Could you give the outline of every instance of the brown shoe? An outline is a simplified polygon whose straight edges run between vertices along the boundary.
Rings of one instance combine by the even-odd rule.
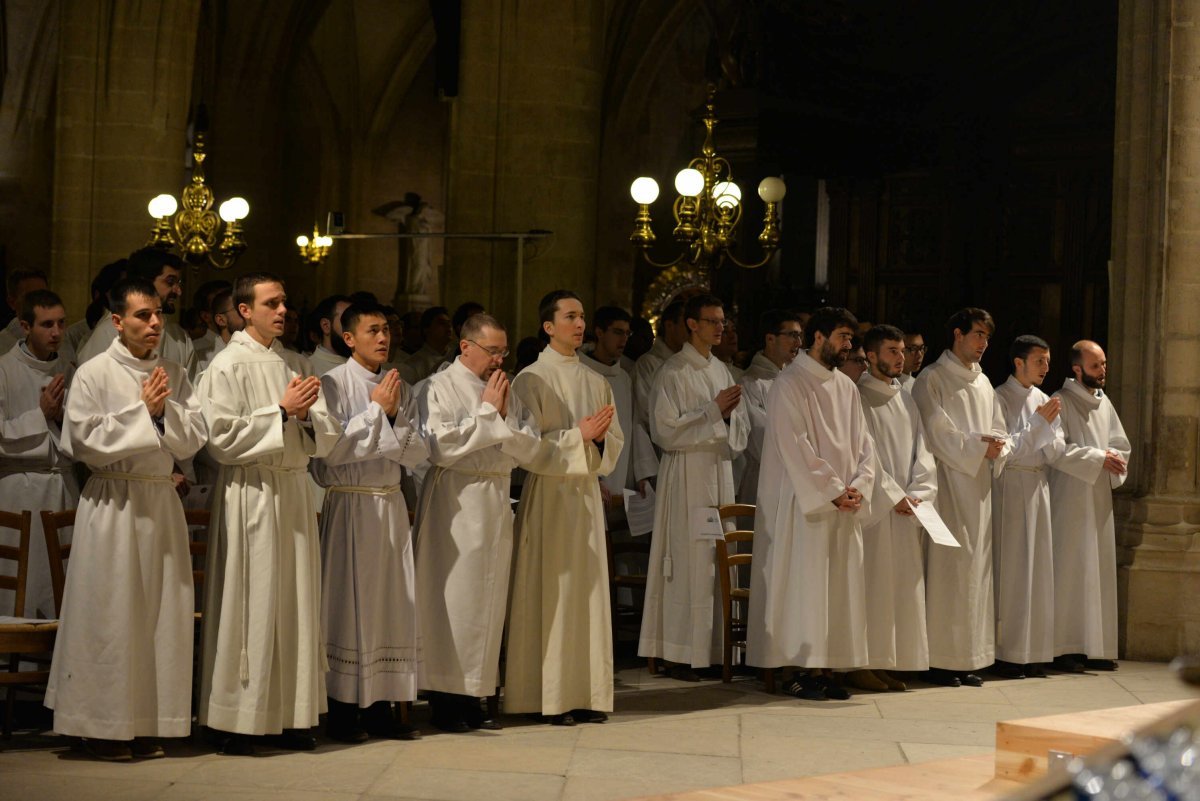
[[[873,671],[864,669],[847,672],[844,678],[845,684],[858,689],[875,692],[887,692],[889,688]]]
[[[85,738],[83,742],[85,751],[91,756],[104,761],[131,761],[133,757],[129,742],[90,738]]]
[[[131,754],[134,758],[145,759],[153,759],[165,757],[165,752],[161,744],[154,739],[138,737],[128,744]]]
[[[898,679],[887,671],[883,670],[873,670],[874,675],[886,686],[889,691],[903,692],[907,690],[906,683]]]

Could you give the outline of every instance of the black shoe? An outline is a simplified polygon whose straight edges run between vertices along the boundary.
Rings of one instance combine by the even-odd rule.
[[[960,682],[962,686],[978,687],[982,687],[984,682],[980,675],[970,672],[964,672],[959,676]]]
[[[828,677],[823,676],[814,678],[814,681],[822,688],[825,698],[829,700],[847,700],[851,697],[849,691],[839,683],[832,680]]]
[[[574,709],[569,713],[578,723],[606,723],[609,717],[606,712],[586,709]]]
[[[790,681],[781,687],[782,692],[802,700],[819,701],[828,700],[823,688],[806,677],[803,679]]]
[[[1084,655],[1064,654],[1054,658],[1051,666],[1058,671],[1068,673],[1080,673],[1084,672]]]
[[[577,722],[570,712],[549,716],[545,718],[550,725],[571,727],[577,725]]]
[[[673,665],[668,672],[670,678],[682,681],[691,682],[700,682],[701,678],[699,674],[689,666],[685,665]]]
[[[1039,663],[1029,663],[1024,666],[1024,672],[1027,677],[1032,678],[1047,678],[1047,673],[1043,666]]]
[[[960,687],[962,682],[958,676],[953,672],[942,668],[930,668],[925,677],[930,683],[941,686],[950,687]]]
[[[991,669],[993,673],[1006,679],[1024,679],[1026,676],[1023,665],[1001,660],[996,660]]]
[[[502,725],[487,716],[480,704],[479,699],[469,696],[462,696],[462,702],[460,706],[463,722],[472,730],[502,730]]]
[[[268,743],[279,749],[295,751],[311,751],[316,749],[317,743],[310,731],[306,729],[286,729],[281,733],[267,736]]]
[[[1106,659],[1089,659],[1084,662],[1084,666],[1089,670],[1110,671],[1115,671],[1119,668],[1116,660]]]
[[[463,720],[447,716],[443,717],[433,716],[430,720],[431,725],[444,732],[451,733],[466,733],[471,731],[471,727]]]
[[[412,725],[400,722],[394,715],[391,703],[387,701],[377,701],[362,711],[362,724],[368,736],[385,739],[414,740],[420,738],[420,731]]]
[[[225,755],[232,756],[254,756],[257,752],[257,747],[252,737],[248,735],[238,734],[229,734],[223,741],[219,748],[219,752]]]
[[[326,724],[326,735],[331,739],[342,743],[357,744],[369,740],[368,732],[354,722],[347,723],[343,722],[336,723],[331,720]]]

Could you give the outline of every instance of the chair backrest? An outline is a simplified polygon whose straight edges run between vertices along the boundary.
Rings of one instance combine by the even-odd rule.
[[[25,595],[28,575],[32,513],[28,510],[18,513],[0,512],[0,528],[15,529],[18,533],[18,546],[0,545],[0,560],[9,560],[15,563],[16,571],[14,575],[0,574],[0,588],[12,590],[14,594],[14,607],[11,615],[19,618],[24,616]]]
[[[716,559],[723,604],[727,607],[731,604],[732,591],[736,587],[735,578],[738,566],[750,565],[752,556],[748,549],[753,543],[754,531],[749,529],[737,529],[726,532],[724,539],[716,541]],[[757,508],[751,504],[735,504],[722,505],[718,507],[719,518],[723,521],[745,518],[753,519]],[[731,549],[733,543],[739,544]]]
[[[61,608],[65,584],[66,562],[70,555],[71,547],[70,543],[62,543],[61,530],[74,527],[77,510],[71,509],[59,512],[41,511],[41,517],[48,557],[56,616],[61,616]]]

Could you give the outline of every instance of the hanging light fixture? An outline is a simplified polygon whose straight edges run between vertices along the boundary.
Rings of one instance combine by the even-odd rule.
[[[301,259],[312,266],[318,266],[324,262],[333,243],[332,237],[320,234],[318,226],[314,223],[313,232],[311,237],[302,234],[295,239]]]

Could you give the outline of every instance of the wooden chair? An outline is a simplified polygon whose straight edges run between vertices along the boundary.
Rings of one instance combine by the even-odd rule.
[[[184,512],[189,534],[189,551],[192,558],[192,571],[195,594],[195,618],[198,625],[202,621],[203,595],[205,577],[205,569],[207,549],[207,536],[211,518],[210,510],[205,509],[185,509]]]
[[[71,509],[59,512],[40,511],[48,557],[54,601],[55,614],[60,616],[64,590],[67,565],[71,550],[71,543],[62,543],[62,530],[74,527],[76,516],[76,509]]]
[[[619,563],[628,563],[629,559],[621,557],[637,556],[639,564],[649,557],[650,543],[641,541],[614,542],[610,531],[606,529],[605,534],[609,576],[611,620],[614,644],[617,639],[618,627],[623,620],[630,620],[640,629],[640,614],[636,604],[620,604],[619,599],[619,591],[624,588],[644,594],[647,580],[645,572],[620,574],[617,568]],[[651,674],[657,673],[657,660],[651,656],[648,660],[648,668]]]
[[[12,617],[0,617],[0,652],[6,656],[8,671],[0,671],[0,685],[6,687],[6,698],[3,737],[11,737],[17,687],[43,685],[48,683],[49,670],[21,671],[21,654],[47,654],[53,651],[58,625],[57,620],[49,620],[24,618],[25,592],[28,579],[32,512],[25,511],[20,513],[0,512],[0,528],[15,529],[19,535],[17,547],[0,545],[0,561],[8,560],[16,563],[16,575],[0,575],[0,588],[12,590],[15,595]]]
[[[738,529],[726,532],[724,539],[715,540],[716,566],[720,588],[723,625],[723,651],[722,682],[732,683],[733,651],[735,647],[745,650],[747,633],[747,616],[750,594],[749,585],[743,587],[738,575],[744,575],[747,571],[738,568],[750,566],[752,555],[749,551],[753,541],[754,533],[752,529]],[[727,504],[717,508],[722,522],[747,517],[753,519],[756,510],[754,505],[744,504]],[[774,669],[765,669],[763,679],[768,692],[774,692]],[[735,615],[735,603],[740,607]],[[731,545],[738,551],[731,553]]]

